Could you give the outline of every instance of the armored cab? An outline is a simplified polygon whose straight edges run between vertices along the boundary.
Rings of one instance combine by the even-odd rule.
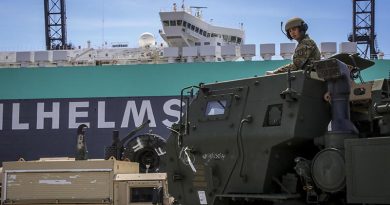
[[[390,120],[372,120],[374,116],[387,119],[389,105],[384,101],[390,97],[378,97],[376,103],[382,114],[367,115],[369,109],[371,114],[376,109],[371,97],[365,104],[366,109],[360,109],[360,119],[351,119],[351,113],[356,114],[350,106],[350,96],[363,96],[357,91],[351,91],[352,78],[359,68],[347,65],[342,58],[336,58],[320,61],[313,65],[313,70],[298,71],[275,75],[206,84],[190,87],[198,89],[196,95],[187,97],[183,95],[182,99],[187,106],[179,124],[175,125],[167,144],[166,161],[170,192],[178,203],[189,205],[196,204],[282,204],[317,203],[366,203],[375,196],[366,196],[360,187],[356,189],[356,184],[365,185],[360,179],[366,176],[360,171],[356,172],[356,168],[365,164],[354,158],[375,148],[375,146],[361,150],[355,144],[365,144],[360,139],[371,133],[371,137],[386,136],[390,135],[387,127],[382,125]],[[383,197],[390,192],[376,189],[376,196],[381,195],[381,200],[372,200],[368,203],[390,203],[389,198]],[[390,154],[390,145],[386,145],[382,150],[383,154]],[[375,161],[389,166],[389,162],[382,159]],[[381,173],[380,178],[388,181],[390,177]],[[364,160],[377,158],[378,154],[373,154]],[[353,188],[359,196],[351,198]],[[388,91],[388,87],[382,86],[381,91]],[[345,161],[345,152],[351,161]],[[390,185],[382,184],[381,189]],[[370,125],[377,130],[369,130]],[[346,185],[352,184],[350,191]],[[373,169],[379,169],[377,163]],[[389,137],[382,139],[389,142]],[[347,151],[344,144],[347,140]],[[360,130],[366,134],[361,136]],[[364,93],[372,92],[365,89]],[[368,125],[368,121],[374,124]]]
[[[326,132],[330,119],[330,105],[324,101],[323,96],[327,89],[326,85],[323,80],[305,77],[304,72],[294,72],[290,78],[292,88],[288,88],[287,74],[278,75],[267,77],[257,77],[234,81],[202,85],[198,93],[189,106],[188,123],[184,129],[188,131],[187,135],[173,133],[168,143],[168,150],[177,154],[169,154],[167,167],[172,169],[167,172],[172,174],[172,193],[179,193],[175,196],[178,200],[191,201],[196,205],[202,192],[209,204],[216,196],[223,197],[236,193],[255,194],[266,194],[275,193],[279,186],[272,181],[281,180],[283,176],[289,177],[288,173],[294,173],[294,158],[298,156],[311,156],[317,151],[311,144],[314,138],[319,137]],[[279,196],[285,198],[296,197],[293,195],[286,194]],[[182,146],[177,146],[178,142]]]

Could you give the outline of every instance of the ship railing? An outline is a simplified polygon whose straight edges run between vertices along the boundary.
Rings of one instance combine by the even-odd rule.
[[[75,56],[70,59],[70,62],[75,62],[79,59],[83,57],[87,54],[93,50],[94,50],[93,48],[89,48],[79,54]]]

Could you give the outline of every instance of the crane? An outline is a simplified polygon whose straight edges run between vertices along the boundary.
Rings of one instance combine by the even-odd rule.
[[[65,0],[44,0],[44,4],[45,26],[46,49],[50,50],[69,49],[72,46],[67,43],[66,17]]]
[[[348,40],[351,42],[356,42],[358,46],[358,51],[363,58],[368,58],[372,59],[377,58],[378,51],[377,46],[375,28],[375,0],[353,0],[353,29],[352,34],[349,35]]]

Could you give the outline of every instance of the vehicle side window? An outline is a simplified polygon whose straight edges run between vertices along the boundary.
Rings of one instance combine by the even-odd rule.
[[[266,112],[265,119],[264,117],[263,127],[281,126],[282,117],[283,111],[283,104],[276,104],[272,105],[268,105]]]
[[[226,100],[218,100],[214,101],[209,101],[207,104],[206,109],[206,113],[204,113],[208,116],[222,115],[225,114],[225,113],[227,102]]]

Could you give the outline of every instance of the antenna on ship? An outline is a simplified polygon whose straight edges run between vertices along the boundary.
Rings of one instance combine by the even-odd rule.
[[[105,7],[104,0],[102,2],[102,48],[105,48],[105,43],[106,45],[105,40]]]
[[[195,16],[195,17],[202,18],[202,10],[200,9],[204,9],[209,7],[195,6],[190,6],[191,10],[192,8],[196,9]]]

